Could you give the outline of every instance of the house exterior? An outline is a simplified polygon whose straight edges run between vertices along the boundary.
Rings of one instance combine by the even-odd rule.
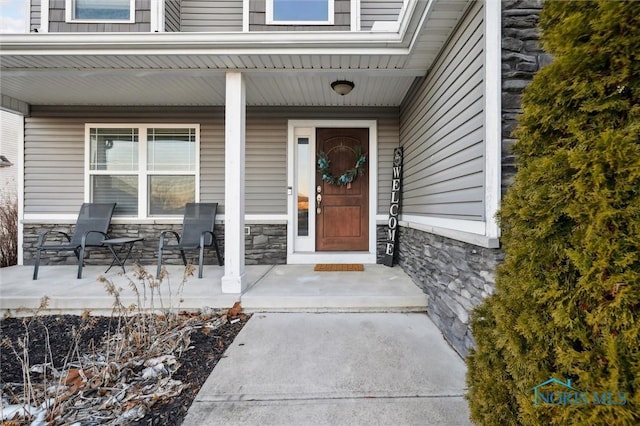
[[[184,0],[30,0],[29,34],[0,35],[2,107],[25,115],[23,154],[19,160],[21,264],[31,264],[39,230],[72,226],[82,201],[117,201],[111,234],[145,237],[139,256],[143,262],[154,263],[159,231],[181,227],[181,209],[188,201],[219,202],[217,234],[225,259],[222,291],[239,294],[245,287],[246,264],[317,263],[377,263],[383,255],[387,237],[394,148],[405,149],[397,255],[399,265],[430,295],[431,316],[462,355],[474,344],[468,329],[470,309],[493,290],[495,268],[501,259],[499,247],[500,230],[495,218],[502,192],[513,174],[509,134],[519,110],[520,92],[546,58],[537,47],[536,21],[542,0],[311,0],[307,1],[253,0],[196,1]],[[362,173],[346,185],[326,183],[318,171],[317,159],[324,154],[331,161],[330,176],[337,179],[357,165],[363,153]],[[352,92],[342,96],[331,89],[335,81],[352,82]]]

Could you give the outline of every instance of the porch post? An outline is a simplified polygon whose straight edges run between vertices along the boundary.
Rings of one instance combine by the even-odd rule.
[[[246,283],[244,239],[245,193],[245,132],[246,116],[245,85],[243,73],[236,71],[228,71],[226,76],[225,127],[225,196],[224,215],[225,231],[224,235],[225,245],[225,271],[221,284],[223,293],[240,293],[246,288]]]

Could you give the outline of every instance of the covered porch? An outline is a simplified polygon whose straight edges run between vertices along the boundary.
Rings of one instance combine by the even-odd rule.
[[[246,298],[258,288],[245,258],[245,239],[252,236],[261,248],[270,235],[254,234],[256,225],[281,227],[274,232],[285,232],[286,263],[308,263],[311,268],[321,255],[324,261],[375,262],[377,235],[387,216],[393,148],[401,146],[400,110],[439,57],[446,57],[446,46],[456,28],[474,3],[467,0],[450,1],[415,2],[393,30],[378,32],[352,32],[85,34],[56,33],[4,36],[2,45],[3,105],[22,112],[26,118],[24,143],[19,172],[20,265],[30,261],[29,242],[43,225],[72,225],[79,203],[98,199],[92,178],[104,172],[89,163],[91,129],[119,128],[138,129],[142,135],[162,126],[193,129],[198,144],[189,178],[194,177],[193,200],[220,203],[219,221],[223,226],[224,269],[216,269],[216,279],[194,296],[198,302],[203,294],[233,299]],[[317,128],[368,129],[367,180],[367,197],[354,207],[362,224],[365,248],[318,249],[313,218],[320,214],[314,181],[316,174],[314,140]],[[178,225],[178,217],[157,217],[149,208],[151,169],[144,161],[146,139],[141,136],[140,160],[134,166],[138,211],[115,218],[114,236],[134,234],[151,242],[157,224]],[[299,232],[298,186],[308,178],[308,209],[307,232]],[[475,58],[480,47],[463,36],[459,44],[468,44],[460,55]],[[345,80],[352,83],[353,92],[347,96],[333,91],[332,83]],[[309,152],[306,167],[299,155],[306,140]],[[469,81],[468,75],[456,73],[454,80]],[[437,87],[458,87],[451,80]],[[63,198],[50,195],[64,190]],[[471,15],[484,16],[481,8]]]
[[[411,278],[399,267],[390,268],[382,265],[366,264],[363,272],[314,272],[314,265],[250,265],[246,266],[247,288],[242,294],[223,293],[220,289],[225,267],[206,265],[203,279],[198,279],[197,274],[185,277],[185,266],[167,265],[167,277],[161,281],[151,297],[150,280],[145,276],[154,277],[155,265],[143,265],[139,271],[134,265],[127,265],[126,275],[114,268],[105,275],[105,265],[89,265],[85,267],[82,279],[75,279],[76,269],[74,265],[41,266],[39,280],[31,280],[33,266],[17,266],[0,269],[0,310],[13,315],[32,315],[45,297],[49,298],[45,313],[80,314],[87,311],[94,315],[110,315],[117,297],[106,289],[110,282],[118,290],[120,303],[127,307],[133,304],[144,309],[192,311],[229,308],[239,301],[245,312],[424,312],[427,308],[428,296],[412,282]],[[140,296],[135,295],[134,284]]]

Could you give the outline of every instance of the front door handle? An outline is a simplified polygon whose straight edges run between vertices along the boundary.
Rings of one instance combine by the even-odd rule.
[[[321,214],[321,207],[322,195],[318,193],[316,197],[317,204],[317,214]]]

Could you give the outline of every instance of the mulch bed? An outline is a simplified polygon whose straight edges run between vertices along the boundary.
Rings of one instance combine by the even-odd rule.
[[[147,404],[144,417],[119,423],[115,420],[116,414],[110,413],[111,421],[93,421],[88,424],[171,425],[181,424],[197,393],[228,347],[249,319],[247,314],[225,311],[206,318],[195,318],[201,314],[183,314],[190,330],[186,338],[182,337],[187,346],[178,351],[174,365],[179,367],[174,371],[167,367],[165,380],[182,382],[178,396],[161,397]],[[113,335],[116,328],[116,321],[110,317],[82,317],[65,315],[53,316],[41,315],[31,322],[29,328],[28,350],[29,366],[47,363],[55,367],[56,371],[66,373],[67,391],[72,385],[69,378],[70,369],[63,364],[65,359],[78,360],[79,354],[96,353],[106,336]],[[7,318],[0,321],[0,328],[2,343],[0,347],[0,389],[2,393],[2,407],[16,403],[23,383],[23,369],[19,358],[14,351],[21,353],[19,340],[25,337],[24,318]],[[75,393],[92,391],[93,396],[106,393],[100,389],[88,389],[86,377],[84,383],[80,383]],[[34,383],[43,382],[46,373],[31,371],[30,376]],[[66,424],[59,415],[47,417],[47,424]],[[127,376],[141,381],[143,365]],[[28,420],[16,418],[3,424],[31,424]],[[76,355],[68,356],[77,341],[78,347]],[[131,404],[136,400],[135,395],[121,401]],[[127,384],[129,391],[139,388]],[[215,326],[211,326],[211,321],[215,321]],[[90,398],[82,397],[83,402]],[[85,363],[79,370],[87,367]]]

